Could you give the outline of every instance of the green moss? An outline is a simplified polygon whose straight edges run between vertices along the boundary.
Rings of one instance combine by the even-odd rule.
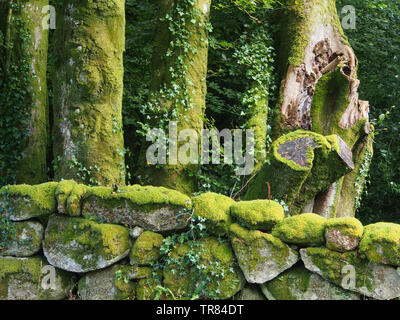
[[[54,94],[54,132],[54,157],[56,161],[55,180],[72,179],[84,183],[108,185],[116,184],[125,185],[124,146],[122,124],[123,62],[123,52],[125,48],[125,5],[123,0],[80,1],[72,0],[68,3],[58,2],[56,7],[57,13],[68,18],[57,20],[55,49],[58,57],[54,72],[57,76],[53,84]],[[74,27],[79,24],[79,28]]]
[[[66,203],[66,209],[67,213],[71,216],[75,216],[76,217],[81,215],[82,211],[82,201],[87,191],[88,187],[84,185],[80,184],[75,184],[72,189],[71,192],[68,197]]]
[[[299,299],[292,293],[294,287],[297,292],[306,293],[309,287],[310,276],[313,274],[300,264],[282,273],[276,278],[262,285],[265,287],[275,300],[297,300]]]
[[[361,239],[361,238],[363,234],[363,227],[360,221],[359,220],[352,217],[341,217],[337,218],[334,218],[326,220],[325,225],[325,230],[332,230],[336,229],[341,231],[342,234],[349,236],[354,238]]]
[[[133,265],[149,265],[154,262],[158,260],[161,256],[160,249],[163,243],[164,237],[160,234],[155,233],[150,231],[144,231],[137,239],[134,244],[130,253],[130,263]]]
[[[56,188],[55,192],[55,196],[57,200],[57,209],[58,213],[65,214],[67,214],[66,205],[67,207],[67,200],[69,197],[73,189],[76,185],[77,184],[75,181],[71,180],[64,180],[60,182],[59,182]]]
[[[284,243],[273,235],[256,230],[249,230],[242,227],[238,224],[232,224],[230,227],[230,236],[232,244],[237,255],[242,253],[246,257],[245,261],[246,267],[250,272],[257,269],[260,262],[260,258],[263,259],[260,255],[260,251],[264,249],[267,243],[272,255],[273,260],[277,262],[277,267],[280,268],[286,264],[290,253],[290,248]]]
[[[366,256],[369,260],[373,262],[393,265],[398,266],[400,265],[400,249],[399,245],[400,241],[400,225],[397,224],[380,222],[381,223],[372,224],[364,227],[364,234],[359,246],[360,252]]]
[[[365,187],[365,183],[373,153],[374,133],[373,128],[371,128],[371,132],[356,144],[353,151],[354,170],[346,175],[343,180],[343,184],[341,192],[340,201],[338,204],[337,214],[341,216],[354,216],[357,208],[360,204],[360,200]]]
[[[254,200],[252,201],[243,201],[234,203],[230,208],[230,213],[233,219],[250,229],[257,229],[268,232],[272,230],[276,223],[284,218],[284,210],[282,206],[278,203],[274,201],[268,200]]]
[[[185,243],[176,245],[171,253],[171,257],[177,261],[177,264],[172,264],[167,266],[163,273],[164,279],[164,286],[172,291],[176,299],[185,299],[198,298],[199,295],[214,299],[228,299],[237,293],[244,285],[243,277],[240,270],[235,265],[235,259],[231,248],[229,242],[210,237],[200,240],[201,244],[197,250],[201,257],[194,267],[178,263],[190,250],[189,244]]]
[[[48,215],[56,211],[56,205],[55,190],[58,184],[55,182],[49,182],[43,184],[31,186],[29,185],[14,185],[0,189],[0,193],[5,191],[8,195],[8,203],[5,205],[12,210],[9,211],[10,218],[13,220],[25,220],[30,218],[44,215]]]
[[[362,119],[355,123],[352,127],[345,129],[339,125],[343,114],[346,110],[350,103],[349,96],[350,85],[348,80],[341,72],[339,68],[333,72],[323,75],[317,83],[313,97],[311,109],[312,125],[312,130],[323,135],[328,135],[335,134],[341,137],[346,142],[350,149],[354,148],[355,143],[359,140],[360,136],[365,134],[364,131],[367,119]]]
[[[57,286],[62,285],[55,290],[42,288],[41,283],[43,275],[42,270],[43,267],[49,265],[44,257],[34,256],[36,257],[22,258],[0,257],[0,299],[7,299],[8,295],[8,288],[10,283],[10,279],[18,279],[21,283],[30,284],[37,287],[37,292],[34,292],[39,300],[47,300],[62,299],[66,296],[72,285],[71,278],[71,274],[60,270],[56,269],[56,277]]]
[[[323,1],[323,2],[315,0],[309,1],[301,0],[303,1],[287,0],[285,3],[289,9],[287,13],[282,20],[282,26],[283,30],[282,34],[285,38],[281,37],[282,47],[288,56],[286,57],[289,63],[294,66],[299,66],[303,63],[306,50],[312,35],[320,26],[322,24],[326,25],[330,24],[339,36],[340,41],[348,45],[347,39],[344,34],[341,25],[337,12],[334,0]]]
[[[138,281],[136,288],[136,296],[137,300],[154,300],[156,293],[155,288],[157,285],[155,281],[151,279],[142,279]]]
[[[250,181],[248,188],[243,198],[245,200],[264,199],[270,196],[274,199],[283,200],[290,206],[290,214],[296,214],[300,213],[304,206],[320,192],[326,190],[331,184],[339,179],[350,170],[349,168],[339,155],[340,151],[338,138],[334,135],[325,137],[319,134],[310,131],[300,130],[296,130],[281,137],[272,144],[269,154],[269,161],[263,166],[254,179]]]
[[[335,284],[341,287],[343,279],[348,273],[342,271],[346,266],[350,265],[355,268],[355,289],[365,287],[372,292],[373,288],[374,275],[371,268],[371,263],[365,259],[361,259],[355,251],[343,253],[336,252],[325,248],[308,248],[304,249],[311,258],[312,263],[320,270],[322,277]]]
[[[226,196],[209,192],[211,193],[205,193],[195,197],[192,199],[193,203],[194,213],[195,216],[201,217],[206,219],[206,223],[207,231],[215,235],[223,235],[227,234],[229,227],[231,223],[231,218],[229,212],[231,205],[235,204],[234,200]]]
[[[96,265],[99,259],[104,260],[112,259],[122,254],[131,248],[131,241],[129,235],[129,229],[118,225],[104,224],[99,224],[90,220],[79,218],[68,218],[60,216],[52,216],[46,231],[46,236],[42,244],[46,248],[58,247],[59,251],[69,246],[71,242],[75,242],[81,246],[81,250],[66,250],[61,254],[70,256],[74,261],[85,269],[93,270],[98,268]],[[90,259],[87,257],[90,252]]]
[[[325,241],[324,236],[324,232],[326,219],[316,214],[310,213],[305,213],[299,215],[293,216],[285,219],[277,223],[277,224],[272,231],[272,235],[278,238],[287,243],[296,244],[306,246],[318,246],[324,244]]]
[[[111,208],[120,207],[125,207],[125,200],[132,209],[138,209],[150,212],[165,206],[169,206],[177,208],[191,208],[191,202],[190,198],[180,192],[162,187],[144,186],[134,185],[121,188],[117,193],[112,188],[106,187],[94,187],[88,188],[85,197],[85,201],[89,201],[95,199],[106,206]]]

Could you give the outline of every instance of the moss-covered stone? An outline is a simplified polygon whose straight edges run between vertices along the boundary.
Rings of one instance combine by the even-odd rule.
[[[287,243],[296,244],[304,246],[319,246],[325,243],[324,232],[326,219],[318,215],[311,213],[305,213],[299,215],[293,216],[285,219],[277,223],[277,224],[272,231],[272,235],[278,238]]]
[[[139,300],[154,300],[156,295],[156,293],[155,289],[157,286],[156,282],[152,279],[140,279],[137,284],[136,289],[136,299]]]
[[[43,226],[39,222],[33,221],[26,221],[22,222],[10,222],[9,228],[13,230],[13,234],[11,234],[11,238],[7,239],[6,240],[3,247],[0,246],[0,256],[4,256],[25,257],[32,256],[40,250],[44,232]],[[3,237],[0,235],[0,239]]]
[[[266,299],[261,290],[259,286],[260,285],[247,283],[239,293],[234,296],[233,300],[242,300],[246,301],[259,300],[266,300]]]
[[[325,279],[347,290],[354,291],[373,298],[382,300],[393,299],[400,296],[400,277],[395,268],[370,262],[366,259],[360,258],[358,254],[354,251],[343,253],[336,252],[325,248],[309,248],[300,250],[301,257],[307,269],[320,275]]]
[[[22,258],[0,257],[0,300],[60,300],[66,298],[73,286],[71,274],[65,272],[55,268],[53,269],[55,273],[55,282],[53,283],[54,287],[49,286],[49,270],[52,268],[43,257]]]
[[[380,222],[380,223],[373,224],[365,226],[364,230],[364,234],[359,246],[360,252],[364,254],[370,261],[378,263],[394,265],[395,266],[400,266],[400,225],[397,224]]]
[[[332,250],[341,252],[354,250],[358,245],[360,241],[363,234],[363,227],[360,221],[354,218],[350,217],[342,217],[338,218],[328,219],[325,224],[325,231],[326,247]]]
[[[59,182],[55,190],[55,196],[57,200],[57,212],[61,214],[67,214],[66,206],[67,204],[67,200],[71,193],[73,188],[78,184],[73,180],[62,180],[64,181]]]
[[[234,200],[226,196],[209,192],[211,193],[205,193],[195,197],[192,199],[193,203],[193,207],[195,216],[201,217],[206,219],[206,223],[207,231],[213,234],[218,236],[227,234],[229,227],[231,223],[231,218],[229,213],[231,205],[235,204]]]
[[[71,192],[68,197],[66,203],[66,212],[71,216],[77,217],[81,215],[82,213],[82,202],[88,188],[86,185],[80,184],[75,184],[71,191]]]
[[[78,292],[82,300],[133,300],[135,297],[135,293],[136,283],[131,281],[122,274],[123,266],[117,264],[103,270],[91,272],[86,274],[80,280],[78,284]]]
[[[130,253],[130,261],[131,265],[149,265],[159,259],[161,254],[160,251],[160,247],[162,246],[164,238],[161,234],[159,234],[149,231],[144,231],[137,239],[134,244]]]
[[[103,224],[99,224],[90,220],[79,218],[72,218],[60,216],[52,216],[49,220],[46,230],[43,245],[44,254],[51,264],[62,269],[73,272],[86,272],[104,268],[122,259],[128,255],[131,248],[131,241],[129,235],[129,229],[117,225]]]
[[[262,290],[268,300],[360,300],[360,297],[356,294],[341,288],[325,280],[320,276],[305,269],[303,265],[299,264],[283,273],[276,278],[261,285]]]
[[[233,219],[237,221],[240,224],[250,229],[256,229],[267,232],[270,232],[277,222],[284,219],[284,210],[282,206],[278,203],[274,201],[268,200],[254,200],[252,201],[242,201],[234,203],[230,208],[230,213]]]
[[[20,221],[27,220],[31,218],[46,215],[50,215],[56,211],[56,205],[55,190],[58,184],[57,182],[49,182],[38,185],[13,185],[0,189],[0,193],[6,192],[6,202],[0,202],[0,206],[5,207],[5,212],[7,212],[8,218],[13,221]]]
[[[290,248],[280,240],[269,234],[261,232],[257,230],[248,230],[237,224],[232,224],[230,228],[230,235],[231,241],[236,257],[246,279],[250,283],[263,283],[272,279],[293,265],[298,261],[298,255],[296,251]]]
[[[128,226],[139,226],[147,230],[154,231],[166,231],[170,230],[181,229],[185,227],[189,217],[192,204],[190,198],[180,192],[160,187],[134,185],[121,188],[122,189],[116,191],[112,188],[106,187],[93,187],[87,189],[83,203],[82,210],[82,215],[86,217],[94,217],[97,219],[108,223],[121,224]]]
[[[240,269],[235,266],[235,259],[229,242],[225,241],[221,241],[214,237],[211,237],[200,240],[200,246],[196,248],[196,252],[200,253],[200,259],[196,266],[190,267],[186,263],[178,264],[172,264],[168,266],[163,273],[164,279],[164,286],[172,292],[176,299],[194,299],[200,296],[207,298],[220,299],[227,299],[233,296],[242,289],[245,281]],[[186,243],[175,245],[170,255],[176,261],[181,261],[190,250],[190,246]]]

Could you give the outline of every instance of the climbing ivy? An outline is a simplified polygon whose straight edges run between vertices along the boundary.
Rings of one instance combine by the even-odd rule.
[[[20,2],[9,2],[12,10],[11,25],[6,26],[6,35],[0,31],[0,50],[1,54],[0,75],[0,110],[1,114],[0,121],[0,185],[13,184],[16,182],[16,172],[19,162],[25,155],[23,151],[26,145],[29,132],[28,128],[30,121],[30,116],[33,105],[32,97],[29,91],[30,81],[34,76],[32,74],[30,46],[32,41],[31,35],[28,29],[29,20],[19,17],[25,5]]]
[[[208,261],[207,266],[202,259],[202,255],[205,251],[205,247],[201,240],[209,236],[206,229],[206,218],[192,216],[188,225],[187,231],[170,235],[164,239],[163,244],[160,249],[162,255],[160,259],[151,265],[153,277],[157,284],[159,298],[163,293],[174,299],[217,299],[219,292],[219,287],[209,291],[208,286],[211,282],[218,281],[224,277],[226,273],[234,273],[233,267],[226,270],[216,261]],[[190,277],[190,283],[194,284],[194,288],[189,292],[181,292],[173,294],[171,290],[162,286],[162,272],[168,268],[173,273],[183,277]],[[186,253],[178,258],[174,257],[172,253],[176,246],[184,244],[188,249]],[[226,240],[219,238],[220,243]]]

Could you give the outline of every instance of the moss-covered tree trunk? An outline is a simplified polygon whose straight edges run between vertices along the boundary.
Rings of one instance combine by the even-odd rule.
[[[46,76],[47,64],[48,30],[43,24],[46,14],[42,13],[43,8],[48,4],[48,0],[33,0],[29,1],[19,0],[0,1],[0,110],[1,116],[0,127],[0,183],[20,183],[37,184],[47,180],[46,163],[46,157],[48,142],[48,131],[49,127]]]
[[[125,47],[125,0],[105,0],[91,1],[69,0],[59,3],[56,36],[56,54],[58,58],[54,80],[54,139],[55,179],[69,178],[88,183],[105,185],[125,183],[124,147],[122,121],[123,63],[123,54]]]
[[[163,128],[168,135],[168,127],[171,121],[176,121],[178,132],[184,129],[193,129],[199,134],[203,127],[203,116],[205,108],[207,61],[208,55],[208,23],[211,0],[160,0],[159,13],[159,21],[157,27],[153,57],[152,83],[150,89],[149,100],[145,114],[148,120],[146,124],[147,129],[156,128]],[[139,160],[137,175],[141,182],[170,187],[189,194],[196,190],[195,177],[188,172],[196,169],[196,164],[184,165],[177,159],[159,168],[148,164],[146,158],[146,151],[149,144],[144,143]],[[169,144],[169,155],[176,152],[186,141],[180,141],[177,147]]]
[[[340,170],[332,163],[318,162],[307,151],[306,162],[313,166],[306,178],[298,185],[292,186],[297,190],[286,190],[286,198],[273,187],[279,188],[280,172],[269,172],[275,169],[268,163],[263,166],[258,176],[269,177],[269,182],[258,178],[251,181],[245,197],[250,198],[272,196],[286,200],[289,194],[291,213],[314,212],[326,217],[355,215],[355,194],[360,192],[360,182],[365,170],[365,152],[360,152],[360,143],[366,139],[371,140],[372,132],[368,119],[369,107],[368,102],[359,100],[358,93],[359,81],[356,76],[357,60],[344,34],[338,17],[334,0],[303,0],[299,1],[287,0],[285,8],[280,18],[280,30],[278,39],[279,69],[281,85],[273,129],[273,139],[276,139],[292,131],[301,129],[327,136],[335,135],[339,137],[338,154],[349,166]],[[293,160],[300,151],[296,146],[287,151],[282,144],[280,149],[284,158]],[[273,164],[278,155],[272,151],[269,154]],[[299,173],[292,169],[294,177],[284,177],[288,182]],[[371,150],[371,143],[367,146]]]

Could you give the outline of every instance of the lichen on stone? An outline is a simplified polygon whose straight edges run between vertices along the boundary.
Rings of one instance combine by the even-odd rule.
[[[52,216],[47,226],[43,243],[44,254],[50,263],[55,266],[62,269],[73,272],[86,272],[104,268],[122,259],[128,255],[131,248],[131,240],[129,236],[129,229],[123,227],[118,225],[104,224],[100,224],[90,220],[79,218],[75,218],[60,216]]]
[[[230,235],[231,241],[236,257],[246,279],[250,283],[263,283],[274,278],[285,270],[289,268],[297,262],[298,256],[297,252],[277,238],[269,234],[256,230],[249,230],[244,228],[237,224],[232,224],[230,228]]]

